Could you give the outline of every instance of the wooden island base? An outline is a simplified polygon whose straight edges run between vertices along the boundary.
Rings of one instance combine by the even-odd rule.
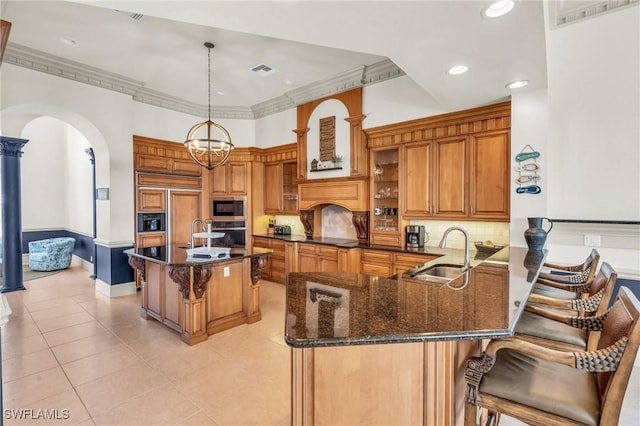
[[[459,340],[370,345],[292,348],[292,425],[376,424],[411,425],[462,425],[464,421],[465,382],[464,375],[467,357],[481,354],[481,340]]]
[[[191,345],[207,340],[208,336],[242,324],[258,322],[261,318],[259,277],[262,269],[266,263],[268,255],[248,257],[241,257],[201,264],[196,263],[173,265],[162,262],[131,256],[130,263],[136,268],[142,281],[141,316],[146,319],[152,318],[179,332],[182,340]]]

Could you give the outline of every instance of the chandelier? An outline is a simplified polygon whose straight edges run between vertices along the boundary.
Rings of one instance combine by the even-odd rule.
[[[189,130],[186,140],[184,144],[189,154],[194,161],[200,165],[210,170],[222,165],[228,160],[231,151],[234,147],[231,141],[231,137],[225,128],[211,120],[211,49],[214,48],[214,44],[206,41],[204,45],[208,50],[208,120],[195,125]]]

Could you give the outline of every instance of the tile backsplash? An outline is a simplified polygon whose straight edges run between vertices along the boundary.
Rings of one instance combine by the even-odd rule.
[[[471,239],[471,250],[475,249],[473,243],[477,241],[491,241],[496,245],[509,245],[510,229],[509,223],[505,222],[452,221],[420,220],[410,220],[409,225],[423,225],[429,228],[425,246],[437,247],[446,229],[451,226],[463,226],[468,232]],[[326,237],[350,239],[357,239],[357,234],[352,222],[352,212],[339,206],[331,205],[322,209],[322,236]],[[276,216],[276,223],[280,225],[290,225],[292,229],[292,234],[304,235],[304,228],[298,216]],[[454,248],[464,248],[464,235],[459,232],[451,232],[447,240],[447,247]]]
[[[477,241],[491,241],[496,245],[509,245],[509,237],[510,227],[508,222],[488,222],[466,221],[443,221],[413,220],[408,224],[413,225],[423,225],[429,228],[428,236],[425,246],[437,247],[446,229],[451,226],[460,226],[465,228],[469,234],[471,239],[471,250],[475,249],[473,243]],[[447,247],[452,248],[464,248],[464,237],[462,233],[454,231],[450,233],[447,239]]]

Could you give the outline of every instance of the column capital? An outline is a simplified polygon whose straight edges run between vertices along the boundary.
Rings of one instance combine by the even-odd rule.
[[[26,139],[14,138],[10,137],[0,136],[0,155],[8,156],[13,157],[21,157],[22,153],[21,148],[29,141]]]

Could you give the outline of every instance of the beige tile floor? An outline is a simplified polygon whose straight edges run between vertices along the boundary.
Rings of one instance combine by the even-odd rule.
[[[6,425],[22,424],[133,425],[286,425],[290,423],[290,353],[283,340],[285,291],[283,285],[262,281],[262,322],[238,327],[210,337],[206,342],[193,346],[184,345],[176,333],[152,320],[147,321],[139,317],[139,295],[109,299],[97,293],[87,271],[73,267],[57,274],[24,283],[28,290],[6,294],[13,313],[1,332],[2,342],[3,417]],[[620,425],[637,425],[640,418],[639,366],[629,385],[630,392],[625,400]],[[7,416],[7,410],[29,408],[35,417],[39,409],[58,416],[58,420],[16,420]],[[513,419],[503,418],[502,425],[521,425]]]

